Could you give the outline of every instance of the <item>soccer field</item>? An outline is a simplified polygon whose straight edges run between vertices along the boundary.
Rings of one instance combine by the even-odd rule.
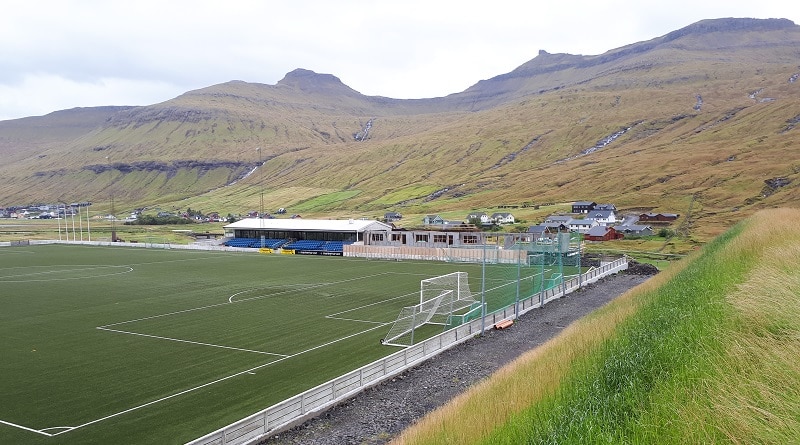
[[[481,265],[401,261],[156,249],[52,245],[0,248],[0,376],[0,443],[41,444],[131,443],[142,444],[184,443],[397,350],[379,343],[402,307],[419,303],[420,280],[457,271],[467,271],[472,292],[481,292]],[[507,277],[516,279],[517,265],[503,267],[488,289],[512,287]],[[531,289],[537,286],[534,277],[522,282]]]

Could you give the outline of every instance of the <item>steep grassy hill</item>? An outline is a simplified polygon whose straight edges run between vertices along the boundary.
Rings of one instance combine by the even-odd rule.
[[[560,336],[528,353],[444,407],[430,414],[392,444],[577,444],[796,443],[800,433],[800,317],[800,229],[792,222],[800,217],[800,209],[772,209],[759,212],[705,246],[703,250],[613,301],[607,306],[564,330]]]
[[[440,98],[405,100],[360,95],[331,75],[296,69],[275,85],[231,82],[190,92],[160,104],[119,110],[92,128],[56,125],[51,137],[12,151],[0,169],[0,203],[7,205],[34,202],[89,200],[101,206],[114,196],[118,209],[158,205],[237,213],[258,208],[262,191],[267,210],[283,207],[306,216],[379,216],[389,208],[410,215],[486,208],[504,204],[567,202],[582,199],[612,202],[625,209],[668,211],[683,214],[682,230],[700,240],[708,239],[759,208],[798,204],[800,164],[795,127],[800,120],[800,27],[788,20],[720,19],[699,22],[661,37],[591,56],[541,53],[514,71],[480,82],[465,91]],[[0,140],[8,140],[16,121],[0,122]]]

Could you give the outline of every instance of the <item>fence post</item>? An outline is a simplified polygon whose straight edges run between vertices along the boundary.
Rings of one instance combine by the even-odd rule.
[[[522,250],[520,246],[517,246],[517,269],[516,290],[515,303],[514,316],[515,320],[519,318],[519,308],[520,290],[521,270],[521,266],[520,255]]]
[[[485,331],[486,305],[485,302],[485,291],[486,271],[485,273],[486,265],[486,241],[487,240],[483,239],[483,254],[482,267],[481,290],[481,328],[480,335],[483,336]]]

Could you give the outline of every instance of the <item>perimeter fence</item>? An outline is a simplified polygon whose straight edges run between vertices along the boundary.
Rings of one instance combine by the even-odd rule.
[[[569,261],[568,251],[558,255],[553,254],[558,250],[549,247],[534,255],[533,260],[525,253],[525,262],[521,258],[530,246],[519,246],[510,258],[516,258],[516,262],[506,263],[500,261],[506,254],[492,254],[490,249],[481,249],[474,253],[489,270],[483,273],[481,293],[485,308],[491,308],[486,301],[486,282],[501,284],[492,304],[509,303],[492,310],[485,310],[479,318],[470,320],[436,335],[276,404],[188,443],[187,445],[244,445],[254,443],[269,435],[283,431],[314,417],[328,409],[368,388],[376,385],[452,347],[483,333],[502,321],[513,319],[604,277],[628,269],[627,257],[623,257],[569,277],[552,278],[549,284],[545,278],[537,282],[534,278],[528,287],[520,282],[519,277],[532,275],[522,275],[522,267],[537,267],[541,270],[558,256],[562,258],[560,266]],[[513,275],[515,267],[518,285],[505,285]],[[502,269],[492,270],[494,265],[504,265]]]
[[[485,245],[474,248],[398,248],[370,246],[345,246],[344,256],[367,258],[425,260],[477,263],[482,266],[479,293],[481,297],[481,316],[451,325],[443,332],[269,407],[190,442],[186,445],[248,445],[307,420],[366,389],[393,377],[418,364],[450,348],[479,335],[503,321],[511,320],[604,277],[620,272],[628,268],[628,257],[622,257],[580,273],[580,236],[564,233],[551,239],[527,243],[517,243],[509,247]],[[162,243],[118,243],[91,241],[32,241],[28,243],[0,243],[0,246],[47,244],[73,244],[197,250],[215,250],[252,252],[254,249],[240,249],[218,246],[182,245]]]

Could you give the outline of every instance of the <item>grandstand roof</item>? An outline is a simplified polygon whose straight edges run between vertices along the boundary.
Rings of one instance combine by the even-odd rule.
[[[248,218],[223,226],[227,229],[253,229],[276,230],[299,231],[345,232],[361,232],[373,230],[391,230],[393,226],[374,220],[341,220],[319,219],[270,219]]]

